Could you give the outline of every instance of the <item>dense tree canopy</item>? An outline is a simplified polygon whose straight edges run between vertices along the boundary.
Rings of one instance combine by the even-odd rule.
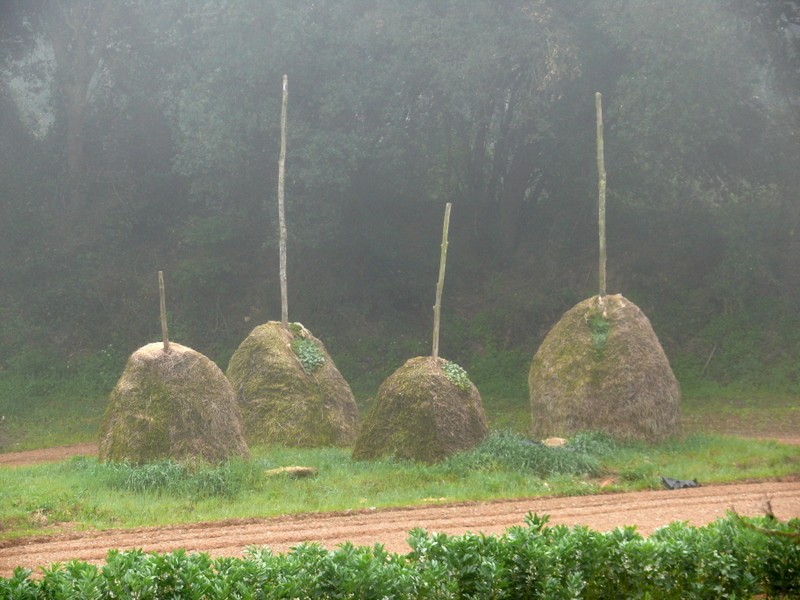
[[[449,356],[470,366],[497,352],[533,353],[547,328],[575,301],[592,293],[595,239],[594,91],[601,91],[607,104],[606,160],[609,177],[609,286],[633,298],[651,317],[683,374],[762,383],[756,363],[788,386],[795,381],[798,345],[788,333],[800,281],[800,10],[795,2],[779,0],[589,0],[579,3],[557,0],[416,0],[405,2],[386,0],[163,0],[12,0],[0,12],[0,362],[51,347],[87,354],[112,344],[125,353],[157,335],[153,280],[158,269],[167,271],[173,337],[218,357],[230,352],[253,326],[277,314],[276,190],[281,77],[289,77],[287,185],[289,232],[289,287],[293,316],[333,339],[332,352],[349,355],[351,372],[396,367],[406,356],[396,349],[426,338],[435,277],[437,226],[444,201],[454,203],[453,242],[443,344]]]

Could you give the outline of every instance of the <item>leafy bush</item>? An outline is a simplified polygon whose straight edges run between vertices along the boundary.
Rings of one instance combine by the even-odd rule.
[[[794,538],[781,535],[766,535],[747,524],[767,525],[778,532],[798,532],[799,520],[782,523],[767,519],[749,519],[743,522],[731,515],[702,529],[676,522],[645,538],[629,526],[605,534],[583,527],[547,526],[547,516],[528,515],[525,526],[511,527],[503,536],[430,534],[418,528],[409,534],[410,554],[390,554],[381,547],[356,547],[348,543],[331,552],[315,544],[302,544],[287,554],[272,554],[268,549],[250,548],[244,558],[211,558],[205,554],[188,554],[182,550],[164,554],[145,554],[141,550],[109,552],[106,565],[99,567],[75,561],[46,568],[40,580],[30,579],[31,571],[18,568],[9,579],[0,579],[0,597],[22,599],[103,598],[330,598],[419,598],[576,599],[632,598],[687,599],[748,598],[757,595],[796,597],[800,589],[800,546]]]

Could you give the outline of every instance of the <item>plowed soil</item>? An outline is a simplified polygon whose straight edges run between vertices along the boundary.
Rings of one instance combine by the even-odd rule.
[[[431,531],[458,534],[466,532],[501,533],[511,526],[522,524],[527,513],[549,514],[551,524],[584,525],[603,532],[624,525],[634,525],[644,534],[676,520],[703,525],[724,516],[729,509],[750,516],[763,514],[769,505],[779,519],[800,518],[800,482],[799,478],[792,480],[701,487],[681,490],[607,494],[577,497],[556,497],[323,514],[305,514],[266,519],[239,520],[126,530],[79,532],[43,537],[25,538],[0,542],[0,576],[8,577],[17,565],[33,569],[53,563],[76,559],[101,564],[110,549],[139,549],[162,552],[183,548],[191,552],[205,552],[213,556],[240,556],[248,546],[266,546],[277,552],[286,551],[303,542],[317,542],[330,549],[345,541],[360,545],[383,544],[390,552],[408,552],[406,540],[409,530],[418,527]],[[96,453],[96,446],[85,445],[0,455],[0,467],[9,467],[62,459],[75,455]]]

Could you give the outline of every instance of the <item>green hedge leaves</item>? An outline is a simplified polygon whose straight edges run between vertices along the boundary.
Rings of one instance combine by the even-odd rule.
[[[0,579],[0,598],[28,599],[125,598],[152,599],[170,598],[191,599],[333,599],[342,598],[373,599],[538,598],[557,599],[685,599],[749,598],[758,594],[770,597],[796,597],[800,592],[800,544],[797,537],[767,534],[746,524],[779,531],[797,532],[800,526],[798,518],[783,524],[768,517],[743,520],[733,514],[700,529],[677,521],[645,538],[630,526],[603,533],[583,527],[547,526],[548,518],[529,514],[525,526],[512,527],[502,536],[471,534],[456,536],[413,530],[408,538],[412,551],[404,556],[387,552],[382,546],[357,547],[347,542],[331,552],[316,544],[302,544],[286,554],[274,554],[266,548],[249,548],[243,558],[211,558],[205,554],[190,554],[182,550],[165,554],[111,551],[104,566],[99,567],[76,561],[44,568],[41,579],[32,579],[30,571],[19,567],[9,579]]]

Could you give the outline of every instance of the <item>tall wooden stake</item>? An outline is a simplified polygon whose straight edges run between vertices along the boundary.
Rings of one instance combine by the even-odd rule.
[[[284,329],[288,329],[288,303],[286,261],[286,247],[287,235],[285,219],[284,191],[285,187],[286,130],[288,91],[288,79],[285,73],[283,77],[281,120],[281,136],[278,181],[279,227],[280,278],[281,298],[281,321]]]
[[[599,295],[601,302],[606,294],[606,218],[606,174],[604,162],[602,99],[601,93],[596,92],[595,97],[597,129],[597,151],[598,185],[599,196],[598,209],[599,217],[598,221],[599,227]]]
[[[448,236],[451,207],[451,203],[447,203],[445,209],[441,249],[439,275],[436,291],[436,298],[434,308],[434,325],[433,336],[432,357],[437,361],[439,353],[439,340],[440,324],[441,302],[445,273],[447,249],[448,245]]]
[[[159,271],[158,274],[160,301],[160,315],[162,334],[163,346],[163,350],[166,354],[170,352],[170,345],[168,337],[167,323],[166,310],[165,289],[163,271]]]

